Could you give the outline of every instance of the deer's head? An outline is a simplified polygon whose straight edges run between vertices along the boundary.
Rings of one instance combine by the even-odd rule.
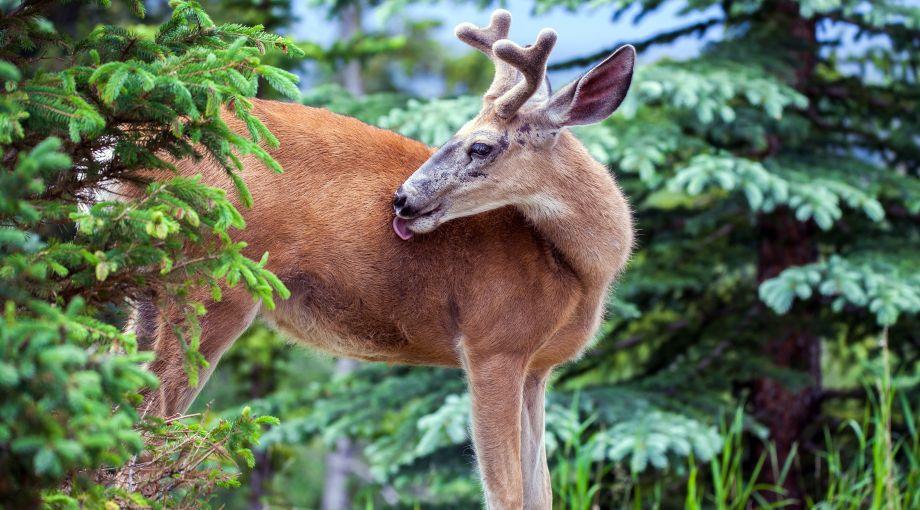
[[[542,29],[533,45],[521,47],[507,39],[511,18],[507,11],[495,10],[488,27],[480,28],[468,23],[459,24],[456,30],[457,37],[488,56],[495,64],[495,77],[484,97],[481,112],[464,126],[401,185],[394,198],[394,230],[403,239],[409,239],[413,234],[430,232],[449,220],[479,213],[505,206],[529,204],[541,197],[541,183],[549,172],[566,171],[568,154],[558,154],[556,141],[565,127],[598,122],[612,114],[626,96],[632,76],[636,51],[630,46],[623,46],[578,79],[553,94],[545,77],[547,60],[556,40],[556,33],[550,29]]]

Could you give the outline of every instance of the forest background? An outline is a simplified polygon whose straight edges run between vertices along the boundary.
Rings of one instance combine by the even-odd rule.
[[[469,440],[469,402],[461,372],[339,361],[293,345],[258,323],[224,357],[187,418],[141,424],[130,406],[149,379],[132,338],[121,333],[127,300],[155,287],[190,310],[183,329],[190,377],[202,366],[195,352],[197,304],[184,301],[189,285],[235,279],[266,301],[284,299],[284,287],[256,261],[244,259],[225,233],[243,226],[226,198],[189,179],[151,188],[138,204],[105,202],[107,183],[135,168],[159,164],[162,151],[189,156],[199,142],[233,174],[235,153],[255,152],[271,170],[270,136],[251,118],[249,138],[230,134],[215,115],[224,104],[246,119],[245,97],[260,96],[327,108],[438,146],[475,113],[492,75],[491,62],[447,38],[459,21],[484,22],[496,3],[389,0],[215,0],[150,2],[0,1],[0,76],[5,84],[0,103],[0,294],[5,312],[0,338],[0,500],[12,506],[61,508],[121,506],[260,508],[474,508],[481,498]],[[557,508],[920,508],[920,440],[916,420],[920,402],[920,223],[920,86],[920,6],[908,0],[594,0],[515,0],[513,37],[527,41],[541,25],[558,27],[564,47],[549,62],[555,89],[625,42],[636,46],[641,56],[632,90],[620,112],[598,125],[575,130],[597,159],[608,165],[632,200],[639,234],[637,252],[611,299],[598,339],[582,360],[557,369],[548,400],[547,435]],[[208,260],[182,259],[182,242],[202,242],[202,229],[218,237]]]

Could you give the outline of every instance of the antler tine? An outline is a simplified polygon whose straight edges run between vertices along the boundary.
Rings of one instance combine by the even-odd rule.
[[[494,63],[495,71],[492,83],[484,96],[484,101],[488,104],[513,86],[517,79],[517,71],[506,63],[495,57],[492,48],[496,42],[507,38],[510,30],[511,16],[510,12],[502,9],[497,9],[492,13],[489,26],[482,28],[469,23],[461,23],[455,29],[455,35],[462,41],[478,50],[487,56]]]
[[[555,44],[557,37],[556,31],[546,28],[539,33],[534,44],[527,47],[522,47],[506,39],[496,41],[492,47],[492,52],[496,58],[506,63],[521,72],[524,77],[524,81],[519,81],[509,90],[496,99],[494,104],[496,113],[502,118],[510,118],[540,87],[544,79],[548,57]]]
[[[497,9],[491,14],[490,24],[486,27],[478,27],[468,22],[460,23],[455,29],[455,35],[462,41],[480,51],[491,58],[493,57],[492,46],[496,41],[507,38],[509,33],[511,20],[511,14],[507,10]]]

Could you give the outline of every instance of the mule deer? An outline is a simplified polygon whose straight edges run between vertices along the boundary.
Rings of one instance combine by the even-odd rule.
[[[545,79],[546,62],[557,36],[552,30],[541,30],[534,44],[523,48],[507,40],[511,14],[498,9],[485,29],[462,23],[455,32],[459,38],[491,58],[497,71],[478,115],[437,151],[401,136],[320,109],[256,100],[254,111],[282,143],[272,154],[286,171],[282,176],[264,172],[254,157],[246,160],[244,173],[256,205],[243,213],[249,226],[237,236],[248,243],[248,255],[272,254],[268,267],[282,279],[293,294],[273,310],[263,309],[239,288],[227,289],[219,303],[200,295],[209,310],[202,320],[201,352],[214,368],[220,357],[259,314],[291,338],[336,355],[395,363],[463,367],[472,399],[473,439],[489,509],[549,509],[551,490],[544,443],[544,391],[552,368],[580,355],[599,325],[608,288],[627,260],[634,237],[628,203],[606,168],[597,162],[565,127],[601,121],[611,114],[627,95],[636,54],[632,47],[623,47],[577,80],[552,95]],[[184,375],[181,349],[168,325],[179,311],[141,306],[135,320],[138,333],[152,343],[156,356],[150,367],[163,382],[144,402],[144,411],[168,416],[186,410],[198,392]],[[177,166],[182,174],[202,174],[205,182],[232,190],[232,183],[218,166],[184,161]],[[228,115],[231,126],[245,133],[245,126]]]

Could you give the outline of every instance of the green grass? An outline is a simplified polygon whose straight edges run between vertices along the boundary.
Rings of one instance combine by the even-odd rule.
[[[824,432],[825,449],[816,461],[818,469],[826,472],[825,490],[820,501],[808,501],[809,506],[819,510],[908,510],[920,508],[920,436],[917,429],[916,414],[905,394],[897,392],[892,385],[886,335],[881,337],[882,357],[880,372],[869,388],[870,402],[861,421],[847,420],[833,433],[827,428]],[[904,431],[897,436],[892,431],[893,412],[899,408]],[[846,446],[846,442],[855,443],[855,448]]]
[[[603,480],[610,468],[595,460],[596,445],[594,439],[586,439],[588,430],[595,420],[593,416],[578,424],[568,432],[568,436],[560,451],[555,456],[556,461],[552,473],[554,508],[566,508],[572,510],[591,510],[601,489],[600,480]],[[577,408],[577,397],[573,402],[573,413]]]
[[[801,455],[797,447],[781,466],[773,444],[765,442],[761,448],[744,432],[744,413],[741,408],[722,426],[723,448],[708,464],[699,464],[692,454],[687,458],[686,469],[646,473],[641,476],[625,474],[621,468],[597,461],[590,428],[594,420],[589,418],[578,424],[553,457],[552,466],[555,509],[588,510],[597,508],[650,509],[683,507],[688,510],[724,510],[777,509],[792,506],[796,501],[785,496],[781,487],[796,465],[809,477],[802,482],[810,495],[805,497],[805,507],[820,510],[920,510],[920,440],[915,412],[906,394],[898,392],[892,381],[886,335],[880,337],[881,356],[874,374],[866,384],[870,399],[859,419],[847,419],[840,426],[823,428],[824,443],[820,451]],[[764,478],[776,481],[776,485],[762,483]],[[762,453],[755,458],[753,448]],[[762,477],[766,469],[773,471]]]
[[[744,434],[744,412],[739,408],[728,427],[723,426],[723,435],[725,443],[720,454],[713,458],[704,474],[708,472],[708,484],[700,484],[700,470],[692,454],[688,458],[689,474],[686,484],[685,508],[689,510],[701,510],[711,508],[719,510],[744,510],[754,502],[758,508],[767,509],[784,508],[793,502],[785,498],[771,502],[764,496],[768,494],[782,495],[781,485],[788,476],[795,454],[790,455],[782,466],[777,466],[775,450],[771,444],[767,444],[766,451],[760,455],[752,468],[746,472],[744,468],[745,451]],[[777,486],[758,482],[768,458],[770,459],[770,468],[774,471],[772,479],[777,481]]]

